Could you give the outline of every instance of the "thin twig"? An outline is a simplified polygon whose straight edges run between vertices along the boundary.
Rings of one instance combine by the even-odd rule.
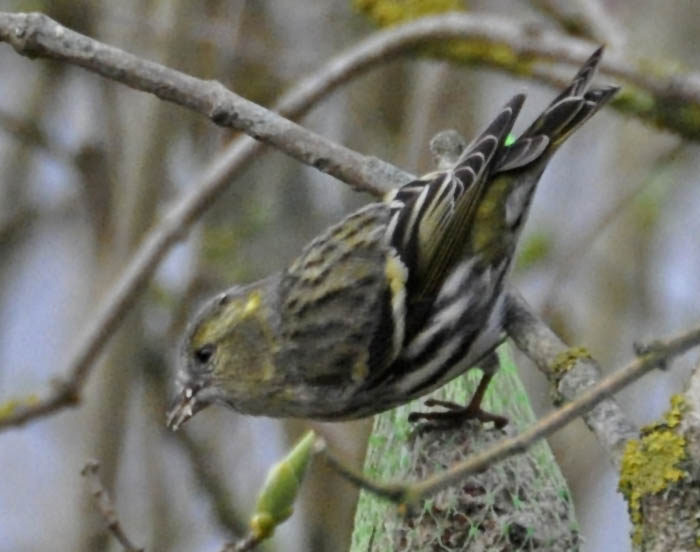
[[[81,475],[87,479],[90,487],[90,491],[95,499],[96,505],[100,514],[105,521],[108,529],[115,537],[127,552],[143,552],[144,549],[134,545],[125,533],[119,521],[108,493],[98,475],[99,467],[99,463],[95,460],[88,460],[81,471]]]
[[[548,436],[591,409],[624,387],[655,368],[664,365],[673,358],[700,344],[700,328],[696,328],[677,337],[665,340],[655,341],[646,354],[640,356],[625,367],[611,374],[584,392],[575,400],[554,411],[526,430],[514,437],[505,439],[485,451],[476,454],[444,471],[412,484],[392,484],[386,485],[370,481],[364,476],[345,466],[329,454],[330,464],[344,477],[359,487],[410,508],[422,499],[456,483],[473,474],[483,471],[501,460],[525,451],[539,440]]]
[[[248,552],[255,549],[262,541],[260,538],[258,538],[251,534],[237,541],[225,544],[221,551],[222,552]]]
[[[0,110],[0,128],[5,131],[13,138],[37,148],[64,161],[73,162],[73,155],[58,143],[51,140],[39,126],[37,120],[28,120],[1,109]]]
[[[181,432],[176,438],[177,442],[184,450],[190,462],[191,468],[198,484],[207,495],[211,503],[212,509],[220,525],[232,535],[242,535],[247,531],[247,525],[243,516],[238,510],[227,487],[226,482],[217,471],[202,447],[186,432]]]

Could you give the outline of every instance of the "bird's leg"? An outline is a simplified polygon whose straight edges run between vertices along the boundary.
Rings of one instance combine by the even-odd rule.
[[[498,365],[496,358],[484,358],[484,363],[483,375],[468,405],[464,406],[453,402],[434,399],[425,400],[425,405],[429,407],[440,406],[447,409],[446,411],[434,412],[412,412],[407,419],[412,423],[420,421],[437,422],[433,425],[437,428],[447,425],[458,425],[469,419],[476,419],[483,423],[493,422],[496,428],[501,429],[508,423],[508,418],[485,411],[481,407],[481,403],[484,397],[485,393]],[[495,360],[496,364],[492,364]]]

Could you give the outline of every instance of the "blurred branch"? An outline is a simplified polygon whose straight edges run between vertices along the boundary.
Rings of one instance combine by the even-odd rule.
[[[236,542],[230,543],[225,544],[221,551],[222,552],[248,552],[255,549],[262,541],[262,539],[251,534],[240,540]]]
[[[73,162],[73,155],[58,143],[50,140],[34,120],[27,120],[0,109],[0,127],[13,137],[25,143],[38,148],[64,161],[69,162]]]
[[[548,66],[543,66],[541,62],[564,62],[580,67],[595,46],[589,42],[568,36],[530,23],[518,23],[506,18],[485,14],[475,15],[456,13],[420,18],[375,34],[364,42],[367,48],[374,47],[386,58],[408,52],[415,53],[418,46],[431,46],[421,51],[426,55],[437,58],[492,67],[513,74],[531,78],[558,88],[568,83]],[[700,108],[700,74],[691,72],[672,72],[667,68],[672,65],[664,61],[635,63],[615,52],[607,53],[600,67],[600,73],[621,79],[628,84],[611,103],[613,107],[691,140],[700,140],[700,124],[695,114]],[[451,41],[443,44],[438,41]]]
[[[0,244],[5,244],[14,239],[33,223],[39,216],[39,209],[33,206],[28,206],[22,205],[19,209],[15,210],[7,216],[4,220],[0,221]]]
[[[110,498],[100,479],[98,474],[99,468],[99,463],[94,460],[89,460],[85,465],[81,471],[81,475],[87,479],[90,487],[90,491],[95,499],[96,505],[99,512],[105,521],[108,529],[120,543],[127,552],[143,552],[144,549],[134,545],[125,533],[121,526]]]
[[[199,485],[208,496],[219,524],[234,536],[247,534],[248,527],[243,515],[238,509],[233,501],[226,482],[216,470],[210,458],[210,454],[206,451],[192,438],[184,431],[176,439],[186,453],[192,469]]]
[[[669,150],[662,153],[651,165],[648,174],[641,184],[613,199],[607,209],[587,231],[579,235],[557,263],[549,290],[543,302],[542,312],[546,313],[554,310],[564,285],[569,277],[580,268],[579,264],[593,247],[598,239],[613,222],[617,220],[634,201],[658,181],[677,161],[679,156],[683,154],[687,146],[686,142],[680,142]]]
[[[8,42],[22,55],[50,57],[73,63],[112,79],[206,114],[217,123],[241,130],[360,189],[379,195],[381,191],[408,181],[410,175],[375,158],[364,157],[318,136],[227,90],[217,82],[200,80],[100,43],[70,30],[41,14],[0,13],[0,40]],[[474,41],[476,61],[503,69],[533,76],[547,82],[560,83],[550,71],[533,68],[533,58],[581,64],[590,53],[591,44],[550,31],[518,24],[499,17],[450,14],[423,19],[377,33],[331,61],[318,73],[303,81],[279,102],[278,109],[290,117],[298,116],[331,90],[368,69],[428,41],[462,37]],[[251,139],[238,139],[213,162],[190,193],[181,199],[146,237],[80,338],[68,362],[68,374],[50,394],[35,404],[18,406],[0,419],[0,428],[18,425],[78,403],[81,389],[99,353],[142,291],[162,258],[258,150],[258,144]],[[620,107],[694,139],[700,137],[700,130],[680,119],[665,105],[661,114],[653,100],[668,100],[670,106],[684,105],[686,110],[700,109],[700,75],[690,74],[667,77],[646,76],[620,58],[609,57],[603,63],[602,71],[623,78],[643,89],[648,102],[630,101],[629,95]]]
[[[414,484],[384,484],[370,481],[362,474],[346,466],[326,451],[326,455],[330,464],[342,475],[354,484],[377,495],[410,508],[426,497],[455,484],[469,476],[480,472],[509,457],[526,451],[539,440],[545,438],[602,402],[610,396],[655,368],[664,367],[673,358],[700,344],[700,328],[695,328],[677,337],[654,341],[632,362],[625,367],[611,374],[583,392],[579,397],[544,417],[528,429],[513,437],[500,440],[497,444],[483,451],[472,455],[464,461]]]
[[[530,0],[531,4],[559,23],[564,30],[573,35],[591,39],[597,42],[609,45],[616,49],[622,45],[624,41],[623,32],[603,6],[598,0]]]

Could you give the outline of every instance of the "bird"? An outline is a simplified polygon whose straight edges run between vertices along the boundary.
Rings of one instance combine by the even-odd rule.
[[[166,420],[173,431],[208,405],[219,403],[247,415],[338,421],[367,417],[419,398],[478,365],[484,373],[468,406],[434,402],[448,408],[447,412],[417,413],[413,418],[493,421],[500,428],[508,419],[482,410],[481,401],[495,370],[489,359],[505,338],[505,286],[538,181],[552,156],[567,139],[615,95],[618,86],[589,87],[604,53],[600,46],[582,66],[570,83],[516,139],[510,135],[526,96],[517,93],[465,149],[451,167],[428,174],[388,192],[381,200],[364,206],[313,239],[288,267],[251,284],[234,286],[208,300],[189,325],[182,340],[174,373],[174,396]]]

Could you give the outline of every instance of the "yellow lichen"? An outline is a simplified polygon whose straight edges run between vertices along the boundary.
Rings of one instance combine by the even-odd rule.
[[[671,399],[671,407],[665,415],[662,421],[643,428],[641,438],[629,441],[626,445],[622,460],[620,475],[619,489],[627,500],[631,519],[634,525],[633,540],[637,545],[641,544],[643,536],[643,524],[642,501],[644,497],[664,491],[670,485],[686,477],[686,472],[679,466],[686,456],[686,442],[683,436],[676,434],[674,430],[681,420],[685,406],[682,395],[674,395]]]
[[[582,347],[572,347],[560,353],[556,356],[550,368],[551,372],[549,379],[551,384],[550,393],[551,399],[556,406],[563,404],[565,400],[565,396],[560,393],[559,388],[559,384],[563,376],[573,368],[578,360],[593,358],[586,348]]]
[[[475,39],[467,40],[455,40],[449,41],[432,52],[441,57],[447,57],[455,61],[466,63],[475,62],[491,66],[507,69],[515,74],[528,75],[531,71],[532,64],[530,58],[517,53],[509,45]]]
[[[675,394],[670,398],[671,408],[667,412],[665,416],[666,425],[670,428],[674,428],[678,426],[683,417],[683,415],[686,409],[685,399],[683,395]]]
[[[19,408],[32,406],[38,403],[39,399],[37,395],[32,394],[20,399],[12,398],[0,403],[0,420],[10,416]]]
[[[627,111],[635,113],[647,113],[653,111],[656,106],[656,102],[654,96],[648,92],[632,85],[626,85],[620,89],[611,102],[623,111]]]
[[[578,360],[587,360],[592,358],[590,352],[584,347],[571,347],[560,353],[556,356],[551,368],[554,375],[558,378],[573,368],[573,367]]]
[[[433,42],[425,45],[420,51],[424,55],[450,59],[462,63],[478,63],[506,69],[514,74],[529,75],[532,70],[533,57],[515,52],[509,44],[475,39],[463,40],[456,39]],[[353,0],[354,7],[380,27],[390,26],[425,16],[454,11],[465,11],[465,0]]]
[[[460,0],[354,0],[353,4],[357,10],[365,14],[379,26],[388,26],[428,15],[463,9],[464,2]]]

